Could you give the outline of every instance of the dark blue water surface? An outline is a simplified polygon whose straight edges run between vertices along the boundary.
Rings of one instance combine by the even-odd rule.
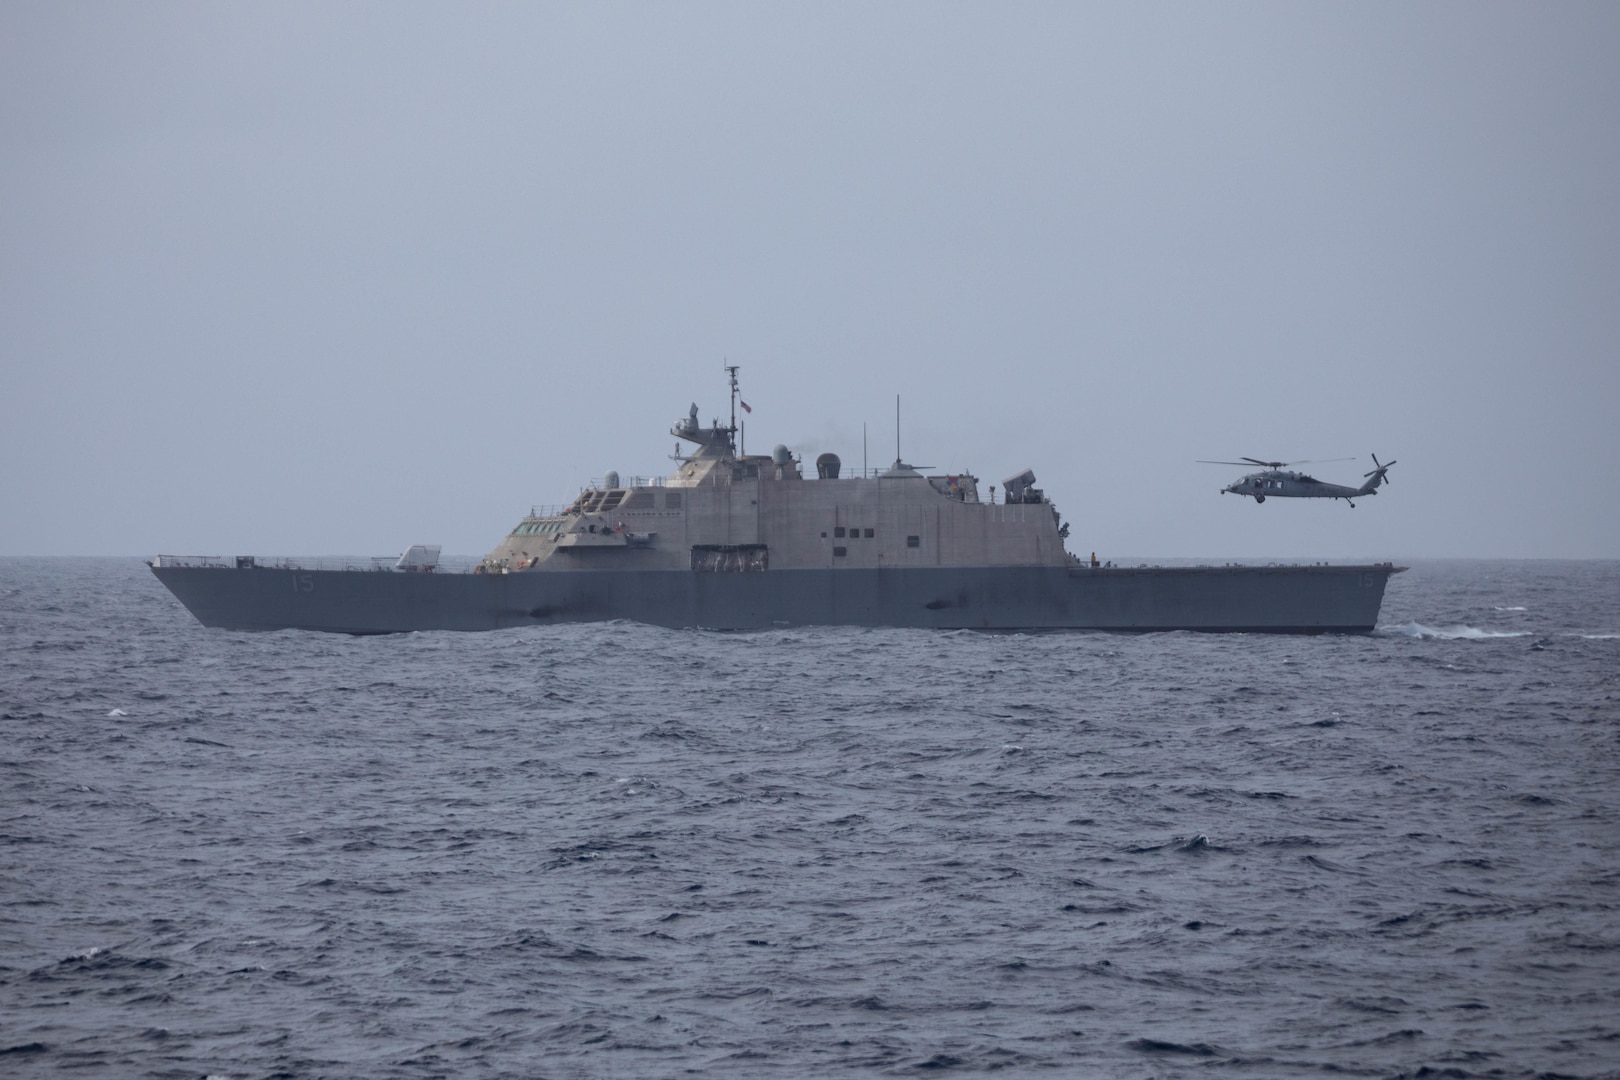
[[[1620,1076],[1620,563],[1423,562],[1391,582],[1379,633],[1366,637],[954,633],[845,629],[718,634],[624,624],[371,638],[204,630],[136,560],[0,559],[0,1075],[608,1077],[1030,1073],[1114,1076]]]

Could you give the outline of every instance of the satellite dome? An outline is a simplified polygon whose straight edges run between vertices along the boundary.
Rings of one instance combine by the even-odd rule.
[[[778,444],[772,449],[771,457],[774,463],[779,466],[786,466],[790,464],[792,459],[791,454],[787,446],[783,444]]]
[[[840,458],[834,453],[828,452],[818,456],[816,460],[817,475],[819,479],[838,479],[841,466]]]
[[[608,470],[604,477],[604,488],[608,490],[617,489],[620,485],[620,476],[615,470]]]

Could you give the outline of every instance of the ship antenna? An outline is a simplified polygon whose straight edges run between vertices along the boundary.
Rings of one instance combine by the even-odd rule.
[[[900,440],[900,395],[896,394],[896,467],[898,467],[901,461]]]

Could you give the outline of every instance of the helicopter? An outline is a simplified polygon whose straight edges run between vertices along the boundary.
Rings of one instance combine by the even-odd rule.
[[[1365,482],[1358,488],[1324,482],[1304,473],[1284,470],[1293,465],[1323,463],[1304,461],[1293,462],[1269,461],[1246,457],[1239,461],[1200,461],[1204,463],[1227,465],[1261,465],[1266,471],[1249,474],[1222,489],[1222,494],[1231,493],[1253,497],[1257,504],[1264,502],[1268,496],[1295,498],[1342,498],[1354,509],[1353,498],[1374,495],[1378,487],[1387,480],[1386,472],[1398,462],[1379,463],[1375,453],[1372,457],[1375,469],[1364,474]],[[1326,459],[1345,462],[1354,458]]]

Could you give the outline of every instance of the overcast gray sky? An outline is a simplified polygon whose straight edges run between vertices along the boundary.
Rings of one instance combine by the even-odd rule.
[[[1071,549],[1104,556],[1620,556],[1620,6],[1612,3],[786,4],[8,3],[0,20],[0,554],[378,553],[421,541],[482,554],[533,504],[563,502],[594,476],[668,472],[669,426],[695,400],[707,418],[726,410],[725,361],[740,364],[750,450],[835,451],[857,466],[866,422],[874,465],[894,457],[894,395],[902,395],[904,457],[994,483],[1028,465],[1074,527]],[[1323,479],[1358,483],[1372,453],[1399,460],[1390,488],[1362,502],[1246,500],[1216,492],[1242,471],[1194,462],[1241,456],[1357,460],[1311,467]]]

